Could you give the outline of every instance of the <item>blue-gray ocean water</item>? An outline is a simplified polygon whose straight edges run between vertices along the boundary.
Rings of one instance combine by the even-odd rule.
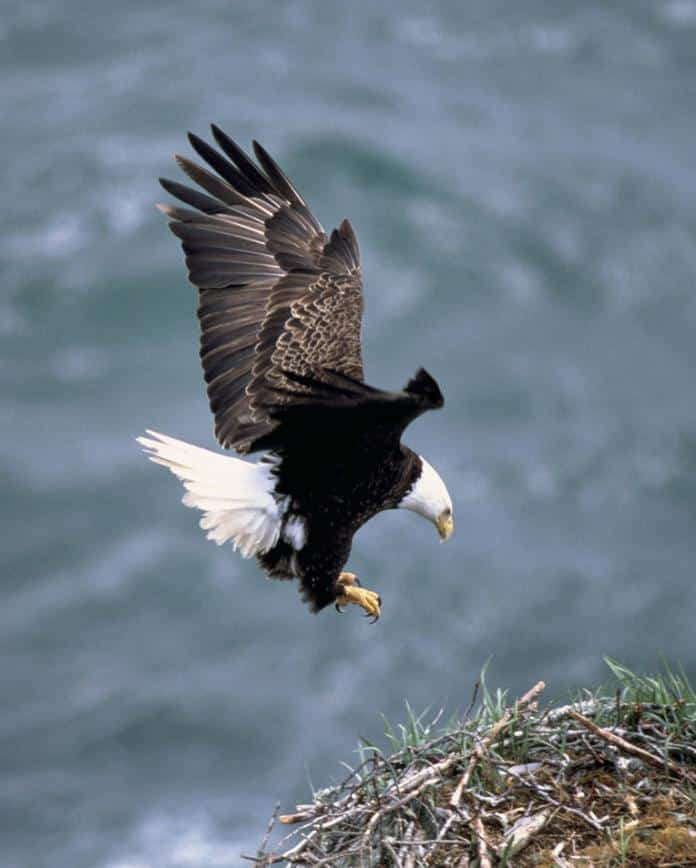
[[[401,720],[406,697],[414,708],[464,708],[482,663],[493,654],[488,680],[517,692],[544,677],[549,698],[606,678],[602,653],[640,669],[657,667],[661,653],[696,671],[696,3],[692,0],[442,3],[176,2],[29,0],[3,6],[0,27],[2,142],[0,345],[2,522],[0,606],[0,865],[4,868],[207,868],[234,865],[259,842],[276,800],[286,810],[344,772],[359,735],[381,741],[380,713]],[[199,371],[194,289],[187,284],[180,249],[155,208],[158,175],[178,176],[170,158],[189,129],[204,133],[213,120],[246,145],[255,136],[279,159],[328,229],[348,215],[360,238],[366,283],[365,360],[370,382],[396,389],[422,364],[441,380],[447,407],[413,424],[406,441],[439,468],[454,496],[457,533],[441,547],[433,528],[410,513],[384,513],[357,535],[350,566],[384,598],[384,617],[373,627],[356,612],[309,614],[292,584],[265,582],[255,565],[205,541],[174,477],[146,462],[133,440],[148,426],[213,448],[212,426]]]

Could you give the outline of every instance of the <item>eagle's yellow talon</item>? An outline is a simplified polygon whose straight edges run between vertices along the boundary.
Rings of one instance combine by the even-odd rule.
[[[336,599],[336,607],[345,606],[352,602],[365,610],[366,617],[370,617],[373,623],[379,619],[381,612],[381,599],[379,595],[367,589],[360,587],[354,574],[346,572],[340,574],[337,583],[339,593]]]

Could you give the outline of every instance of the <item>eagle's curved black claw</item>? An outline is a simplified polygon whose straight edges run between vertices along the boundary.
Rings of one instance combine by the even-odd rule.
[[[336,604],[335,602],[335,608],[338,613],[342,615],[344,612],[344,611],[337,602]]]

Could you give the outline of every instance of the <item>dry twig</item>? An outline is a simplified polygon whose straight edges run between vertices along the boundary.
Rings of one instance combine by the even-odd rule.
[[[480,815],[477,815],[472,824],[476,836],[478,857],[480,868],[492,868],[492,865],[483,825]]]
[[[475,767],[488,747],[493,744],[499,734],[511,723],[515,709],[508,708],[497,722],[480,742],[474,750],[465,771],[457,785],[450,800],[450,806],[457,808],[461,799],[462,792],[467,785]],[[541,680],[523,696],[516,705],[517,711],[521,711],[535,699],[545,689],[545,683]]]
[[[607,729],[600,727],[595,723],[578,712],[571,710],[570,715],[587,729],[602,739],[625,753],[630,754],[657,768],[665,769],[678,777],[689,777],[689,772],[666,758],[657,756],[646,750],[631,743]]]

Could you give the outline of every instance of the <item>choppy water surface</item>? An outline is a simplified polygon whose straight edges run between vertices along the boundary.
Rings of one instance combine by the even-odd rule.
[[[33,868],[165,868],[231,866],[258,841],[276,799],[286,808],[341,773],[359,734],[380,740],[380,711],[399,720],[406,696],[414,707],[465,706],[480,665],[492,653],[491,680],[519,691],[543,676],[552,696],[603,677],[602,652],[641,668],[665,654],[696,671],[694,576],[696,513],[696,156],[696,2],[443,3],[435,13],[420,3],[100,3],[40,0],[6,6],[0,25],[3,159],[0,322],[2,574],[0,617],[0,865]],[[144,462],[132,439],[148,425],[209,447],[214,443],[198,365],[194,293],[185,280],[180,252],[155,209],[158,174],[176,175],[169,155],[214,119],[244,143],[257,136],[287,168],[327,228],[349,215],[360,236],[366,279],[365,358],[370,381],[395,388],[423,364],[441,380],[448,406],[413,425],[407,441],[439,467],[454,496],[458,530],[448,546],[439,547],[433,529],[409,513],[379,516],[357,536],[351,566],[385,598],[384,618],[373,628],[356,614],[310,616],[292,586],[264,582],[254,566],[204,541],[174,479]]]

